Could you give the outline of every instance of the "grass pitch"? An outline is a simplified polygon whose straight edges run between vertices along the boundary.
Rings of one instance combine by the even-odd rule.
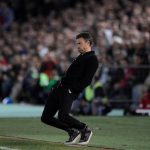
[[[58,129],[45,125],[40,122],[40,118],[0,118],[0,150],[5,149],[14,150],[12,149],[23,150],[30,150],[34,149],[39,150],[80,150],[120,150],[118,149],[125,150],[150,150],[150,117],[80,117],[79,119],[87,123],[92,129],[94,133],[91,141],[90,142],[89,146],[85,146],[81,147],[77,146],[67,146],[62,143],[68,138],[66,133]]]

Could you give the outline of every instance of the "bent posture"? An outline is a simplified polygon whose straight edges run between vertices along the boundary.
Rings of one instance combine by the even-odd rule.
[[[77,99],[78,96],[84,89],[86,87],[90,84],[95,73],[98,67],[98,62],[97,58],[95,54],[92,50],[93,41],[91,35],[87,32],[82,32],[76,36],[76,45],[78,50],[80,54],[79,55],[72,63],[66,72],[65,76],[60,80],[58,84],[50,93],[44,109],[43,113],[41,117],[41,121],[48,125],[61,129],[65,131],[69,134],[69,140],[64,143],[69,144],[75,144],[79,139],[79,144],[84,145],[88,144],[90,140],[92,135],[92,131],[91,130],[85,123],[81,122],[73,117],[69,115],[73,101]],[[58,110],[58,118],[53,117],[54,116]]]

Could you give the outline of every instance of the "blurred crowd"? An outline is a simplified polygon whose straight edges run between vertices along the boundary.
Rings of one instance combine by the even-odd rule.
[[[0,2],[0,101],[2,101],[8,97],[14,102],[23,102],[38,104],[43,104],[50,90],[64,74],[69,65],[78,54],[75,45],[75,35],[82,31],[89,31],[93,35],[95,43],[93,49],[98,57],[100,68],[95,78],[90,86],[86,88],[79,98],[77,106],[80,110],[76,110],[77,107],[72,108],[74,111],[78,111],[84,114],[104,114],[111,109],[112,103],[116,101],[123,102],[129,101],[131,105],[126,108],[128,112],[134,111],[138,106],[144,94],[149,93],[150,85],[150,0],[96,0],[76,1],[66,0],[62,1],[45,0],[42,4],[41,9],[36,9],[37,3],[26,3],[27,8],[23,16],[19,15],[17,7],[19,1],[15,0],[16,5],[10,2],[4,1]],[[20,13],[23,14],[23,9]],[[40,4],[39,2],[38,7],[39,8]]]

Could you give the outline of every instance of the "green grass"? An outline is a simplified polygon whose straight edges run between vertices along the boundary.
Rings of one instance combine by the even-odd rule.
[[[40,122],[40,118],[0,118],[0,147],[7,147],[22,150],[30,150],[34,149],[41,150],[75,150],[79,149],[86,150],[99,150],[112,149],[135,150],[150,150],[150,117],[80,117],[79,119],[87,123],[93,130],[94,134],[90,143],[90,147],[75,147],[65,146],[63,143],[68,137],[65,132],[43,124]]]

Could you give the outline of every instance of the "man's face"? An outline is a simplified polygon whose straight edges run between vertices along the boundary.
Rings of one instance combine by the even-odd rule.
[[[89,42],[87,41],[83,38],[79,38],[77,39],[76,40],[76,45],[79,52],[82,53],[86,52],[87,50],[90,46]]]

